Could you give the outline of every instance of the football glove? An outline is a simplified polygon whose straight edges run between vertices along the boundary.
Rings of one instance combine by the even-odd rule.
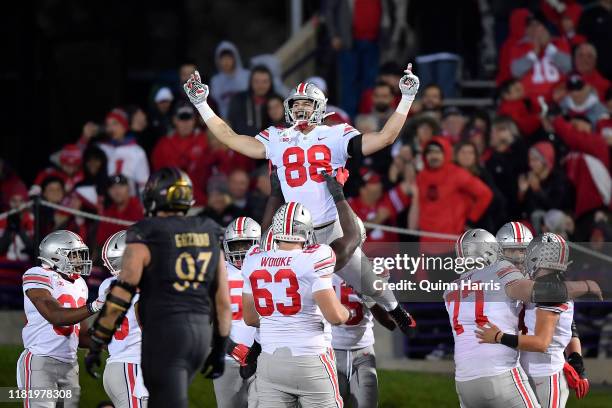
[[[90,341],[89,353],[85,356],[85,364],[86,370],[92,377],[97,379],[100,378],[100,374],[97,371],[101,364],[100,353],[101,355],[102,344],[94,339]]]
[[[229,355],[241,365],[239,366],[246,366],[246,359],[249,353],[250,349],[249,347],[244,344],[235,344],[235,345],[230,352]]]
[[[412,73],[412,65],[413,64],[409,63],[406,70],[404,71],[406,75],[405,75],[400,79],[399,86],[402,96],[403,97],[407,97],[411,99],[414,99],[418,91],[420,82],[418,77]]]
[[[569,355],[567,361],[565,364],[563,369],[569,388],[574,389],[578,399],[584,398],[588,394],[590,387],[590,383],[583,373],[585,373],[583,359],[581,355],[576,352]]]
[[[213,346],[207,358],[201,371],[206,378],[213,379],[219,378],[223,375],[225,366],[225,354],[227,337],[224,337],[216,335],[213,340]]]
[[[209,89],[207,85],[202,83],[202,81],[199,72],[196,70],[187,81],[183,86],[184,90],[192,104],[194,104],[196,107],[206,102],[209,93]]]
[[[239,368],[239,373],[242,379],[247,379],[254,375],[257,369],[257,359],[261,352],[261,345],[255,340],[249,351],[245,359],[245,365]]]
[[[343,192],[343,188],[342,184],[338,181],[336,177],[334,177],[325,171],[321,172],[326,182],[328,190],[333,198],[335,203],[346,200]]]
[[[389,314],[400,330],[405,334],[413,334],[414,330],[416,327],[416,322],[408,312],[401,307],[403,306],[399,305],[393,310],[389,312]]]

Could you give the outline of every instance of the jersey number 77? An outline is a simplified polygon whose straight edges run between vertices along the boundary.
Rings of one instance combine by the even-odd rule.
[[[484,294],[483,290],[474,290],[466,288],[462,290],[458,289],[450,292],[446,295],[446,300],[447,304],[453,303],[452,310],[453,308],[453,316],[452,320],[453,324],[453,329],[456,335],[461,335],[464,331],[463,325],[458,322],[459,313],[461,304],[461,299],[468,297],[471,293],[475,293],[475,321],[479,327],[488,322],[488,318],[484,314]],[[481,283],[477,281],[473,283]]]

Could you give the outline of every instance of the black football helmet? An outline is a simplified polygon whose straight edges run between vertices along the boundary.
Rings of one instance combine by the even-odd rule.
[[[159,211],[187,212],[194,203],[192,181],[186,173],[175,167],[166,167],[157,171],[150,176],[145,186],[143,194],[143,203],[147,216],[153,216]]]

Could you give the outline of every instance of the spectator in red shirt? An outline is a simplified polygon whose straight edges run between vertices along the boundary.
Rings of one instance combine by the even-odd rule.
[[[524,8],[519,8],[512,11],[509,21],[509,34],[502,46],[499,54],[498,65],[498,72],[496,80],[498,86],[513,77],[510,70],[511,62],[511,53],[514,46],[517,43],[525,36],[525,29],[531,15],[528,9]]]
[[[152,167],[156,171],[164,167],[178,167],[187,173],[193,182],[194,190],[194,197],[197,205],[202,206],[206,204],[206,184],[210,175],[211,159],[211,152],[206,134],[200,129],[196,127],[196,118],[193,106],[185,104],[177,107],[173,117],[174,133],[160,139],[154,149],[151,157]]]
[[[82,153],[79,147],[75,144],[68,144],[63,147],[59,154],[59,168],[53,167],[49,167],[41,171],[36,177],[33,184],[40,186],[44,179],[50,176],[60,177],[63,181],[66,192],[72,191],[76,184],[83,180],[83,174],[81,170]]]
[[[111,199],[111,205],[103,210],[101,215],[108,217],[129,221],[138,221],[144,218],[144,210],[141,203],[137,197],[130,196],[129,184],[128,180],[125,176],[120,174],[111,177],[108,192]],[[100,222],[97,234],[97,242],[101,247],[107,238],[126,227],[122,225],[105,222]]]
[[[522,135],[527,137],[533,135],[541,126],[539,111],[539,105],[533,100],[526,97],[523,84],[519,80],[511,79],[502,84],[499,90],[501,100],[497,111],[498,115],[510,117],[517,125]]]
[[[582,77],[585,82],[590,85],[596,90],[601,101],[605,100],[606,93],[610,86],[610,81],[602,76],[597,69],[597,52],[594,46],[589,43],[583,43],[576,48],[574,54],[574,65],[575,69]]]
[[[349,198],[348,202],[359,218],[370,223],[397,226],[398,222],[397,216],[411,203],[412,186],[405,180],[387,192],[384,191],[381,176],[368,168],[362,168],[360,172],[361,180],[361,185],[358,196]],[[367,242],[397,242],[399,238],[397,234],[376,228],[368,231],[367,238]]]
[[[464,169],[452,163],[453,155],[452,148],[448,140],[442,137],[436,136],[424,147],[424,159],[425,168],[417,176],[417,180],[419,203],[419,213],[418,224],[420,230],[459,235],[465,230],[467,220],[473,223],[477,222],[487,209],[493,197],[493,193],[487,185]],[[421,243],[439,243],[435,245],[422,245],[422,249],[428,254],[437,254],[450,252],[454,241],[427,237],[421,237]]]
[[[511,72],[513,77],[520,79],[524,86],[528,97],[535,97],[541,95],[550,97],[554,86],[562,80],[562,76],[571,70],[571,62],[569,46],[565,40],[557,38],[552,38],[548,30],[539,18],[533,17],[529,20],[526,30],[526,36],[520,41],[515,44],[511,52]]]
[[[324,12],[326,23],[331,38],[331,47],[338,52],[338,61],[341,72],[341,106],[352,118],[356,117],[358,105],[362,92],[374,84],[378,72],[379,58],[379,47],[378,43],[385,6],[385,2],[381,0],[330,0],[325,3]]]

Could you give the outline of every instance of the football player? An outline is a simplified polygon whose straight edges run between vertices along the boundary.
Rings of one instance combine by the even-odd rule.
[[[564,352],[572,337],[572,327],[574,306],[573,301],[560,302],[527,303],[524,318],[525,332],[521,335],[498,328],[491,317],[488,323],[476,333],[483,343],[501,344],[511,349],[521,350],[520,362],[525,371],[541,405],[553,408],[565,407],[569,394],[568,381],[581,399],[588,393],[589,384],[583,373],[578,374],[570,364],[566,363]],[[545,233],[532,241],[527,248],[525,265],[527,274],[535,281],[564,281],[569,259],[569,247],[561,236],[551,233]]]
[[[132,300],[132,304],[129,309],[119,328],[114,334],[112,339],[108,346],[109,357],[106,361],[103,377],[103,387],[116,408],[146,408],[148,395],[142,382],[141,365],[141,329],[137,312],[139,305],[139,294],[137,293]],[[99,298],[105,299],[110,286],[116,280],[121,270],[122,257],[126,247],[126,231],[122,230],[114,234],[107,239],[102,250],[102,258],[105,266],[113,276],[105,279],[99,287]],[[89,373],[97,378],[97,374],[93,369],[91,356],[87,356],[85,362]],[[138,394],[139,389],[144,391],[144,397]]]
[[[332,326],[332,346],[335,351],[340,392],[343,399],[348,406],[367,408],[378,407],[378,385],[374,347],[373,318],[377,319],[383,326],[390,330],[394,330],[396,326],[386,311],[368,299],[360,296],[337,275],[333,275],[333,285],[340,302],[352,312],[351,318],[343,324]],[[362,222],[357,218],[361,234],[361,245],[366,240],[366,232]]]
[[[244,282],[241,271],[243,260],[248,250],[259,242],[261,238],[261,227],[256,221],[248,217],[238,217],[229,224],[225,230],[223,243],[232,310],[232,325],[227,350],[225,371],[223,375],[213,381],[217,404],[218,408],[247,408],[250,398],[252,407],[256,397],[252,391],[251,386],[254,380],[253,375],[243,379],[239,368],[247,366],[247,360],[256,336],[256,328],[247,326],[243,320],[242,301],[242,291]]]
[[[294,407],[298,403],[303,407],[343,407],[343,401],[340,394],[333,350],[331,346],[331,324],[342,324],[350,318],[351,314],[338,300],[333,289],[332,276],[335,266],[343,267],[359,244],[359,228],[336,180],[325,174],[326,180],[336,204],[345,234],[333,242],[331,246],[314,244],[314,229],[309,211],[301,203],[289,202],[280,207],[273,217],[272,230],[272,250],[264,251],[258,246],[253,247],[246,256],[242,270],[244,278],[243,301],[243,314],[246,324],[260,328],[262,352],[258,359],[256,383],[258,405],[268,407]]]
[[[225,265],[218,240],[219,226],[207,217],[190,217],[185,215],[193,204],[193,187],[188,175],[177,168],[162,168],[150,177],[145,187],[143,201],[147,218],[129,227],[126,238],[127,245],[123,256],[120,274],[110,287],[103,309],[94,323],[91,338],[90,353],[99,354],[103,345],[108,344],[129,309],[137,287],[140,289],[139,314],[142,325],[142,368],[145,385],[149,393],[148,407],[152,408],[163,407],[184,408],[188,407],[188,387],[197,371],[202,371],[207,378],[219,378],[223,373],[225,364],[226,342],[231,323],[231,309]],[[211,342],[213,346],[206,357]]]
[[[346,123],[333,126],[323,125],[327,100],[322,91],[312,83],[299,83],[284,102],[286,121],[291,124],[291,128],[270,127],[254,137],[236,134],[227,124],[214,113],[207,103],[208,86],[202,83],[197,70],[184,85],[185,91],[200,113],[207,126],[217,139],[230,148],[251,158],[270,160],[281,181],[283,201],[298,202],[311,209],[317,242],[329,244],[343,234],[332,199],[324,184],[323,170],[330,174],[338,169],[338,178],[346,177],[346,173],[341,171],[350,157],[359,160],[364,155],[370,155],[394,143],[406,120],[407,114],[419,88],[419,78],[412,73],[410,63],[399,83],[402,98],[396,110],[379,132],[372,132],[361,135],[356,129]],[[409,314],[402,309],[391,290],[377,290],[375,282],[380,280],[370,267],[361,265],[362,254],[359,248],[348,266],[338,272],[355,290],[372,298],[389,312],[402,331],[406,332],[415,324]],[[269,220],[264,220],[263,227],[269,226]],[[276,201],[276,208],[282,201]]]
[[[17,363],[17,384],[20,389],[28,390],[23,406],[37,408],[55,407],[55,402],[45,402],[33,399],[29,392],[34,389],[57,390],[64,390],[64,407],[78,407],[80,392],[77,350],[81,328],[80,322],[100,310],[104,300],[98,299],[88,303],[88,288],[82,276],[90,275],[92,263],[89,257],[89,249],[77,234],[66,230],[58,230],[47,235],[41,242],[39,248],[39,258],[41,265],[30,268],[23,274],[24,309],[26,316],[26,324],[22,332],[24,350]]]
[[[513,264],[505,260],[497,260],[499,246],[494,236],[483,229],[467,230],[456,242],[457,257],[475,259],[480,258],[485,267],[463,272],[456,282],[458,288],[446,291],[444,296],[455,343],[455,373],[456,387],[462,407],[507,407],[540,406],[519,363],[518,350],[497,344],[484,344],[478,337],[477,329],[482,328],[490,321],[497,322],[501,329],[514,337],[518,334],[520,302],[550,300],[560,303],[591,292],[601,297],[601,290],[595,283],[548,281],[531,281]]]
[[[519,222],[508,222],[501,227],[497,232],[495,237],[501,249],[501,258],[510,262],[517,266],[520,270],[524,271],[525,254],[527,247],[533,238],[531,231],[523,224]]]

